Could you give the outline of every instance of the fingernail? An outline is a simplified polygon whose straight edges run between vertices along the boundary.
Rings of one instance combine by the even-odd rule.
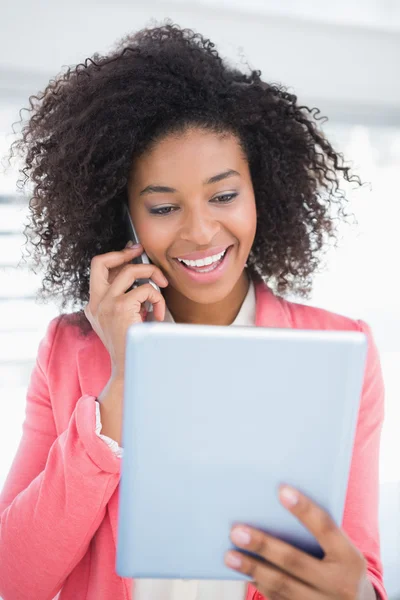
[[[133,246],[134,245],[132,240],[129,240],[126,245],[125,248],[128,248]]]
[[[299,499],[298,493],[293,489],[289,487],[285,486],[280,489],[279,495],[281,500],[284,505],[288,507],[292,507],[296,505],[298,503]]]
[[[238,568],[242,565],[242,561],[240,557],[236,554],[228,553],[225,557],[225,561],[228,566],[234,568]]]
[[[251,536],[248,530],[245,529],[240,527],[239,527],[232,529],[232,538],[233,542],[240,546],[244,546],[249,544],[251,540]]]

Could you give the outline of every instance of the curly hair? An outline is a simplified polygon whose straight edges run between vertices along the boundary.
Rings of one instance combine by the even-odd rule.
[[[127,197],[127,187],[133,159],[147,151],[164,136],[194,125],[215,132],[228,132],[236,135],[248,160],[257,206],[257,231],[248,262],[249,273],[263,279],[279,295],[290,293],[307,296],[312,288],[312,276],[320,264],[322,250],[328,240],[337,240],[337,220],[346,220],[346,197],[340,186],[340,178],[362,184],[344,164],[343,156],[335,151],[318,126],[320,110],[298,105],[297,97],[280,84],[270,84],[261,80],[261,71],[252,69],[246,74],[221,59],[212,42],[194,31],[168,23],[124,36],[105,57],[97,54],[51,80],[44,91],[29,97],[31,117],[22,128],[20,137],[11,145],[11,158],[15,147],[24,157],[21,183],[33,182],[33,191],[29,201],[29,222],[24,231],[34,264],[45,270],[38,298],[53,297],[61,301],[62,310],[69,303],[81,309],[74,314],[83,334],[91,329],[81,307],[89,300],[90,261],[94,255],[120,249],[125,246],[120,207]]]

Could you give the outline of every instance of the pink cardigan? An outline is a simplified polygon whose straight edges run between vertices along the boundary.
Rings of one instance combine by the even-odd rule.
[[[93,330],[86,339],[62,316],[52,320],[40,345],[28,389],[23,435],[11,469],[0,497],[0,596],[5,600],[51,600],[60,592],[59,600],[131,600],[132,579],[120,578],[115,572],[116,542],[120,461],[95,433],[95,399],[110,377],[109,354]],[[256,284],[256,326],[311,329],[360,330],[369,336],[369,352],[342,527],[367,560],[370,579],[383,600],[387,598],[382,579],[378,526],[378,480],[379,446],[384,407],[384,390],[378,354],[369,328],[365,323],[309,306],[289,302],[277,297],[264,284]],[[246,600],[261,600],[262,596],[249,584]]]

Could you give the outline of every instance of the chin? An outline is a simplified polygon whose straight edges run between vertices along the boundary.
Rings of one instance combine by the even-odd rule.
[[[179,289],[180,293],[193,302],[201,304],[215,304],[221,302],[230,295],[243,274],[241,272],[237,278],[218,282],[205,286],[196,286],[196,288],[189,288],[185,286],[185,289]]]

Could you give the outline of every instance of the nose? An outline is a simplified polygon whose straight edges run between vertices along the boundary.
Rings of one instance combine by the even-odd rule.
[[[208,210],[203,208],[204,209],[191,210],[187,215],[181,231],[181,238],[194,244],[197,246],[208,246],[213,240],[220,230],[221,226],[219,222],[215,218]]]

